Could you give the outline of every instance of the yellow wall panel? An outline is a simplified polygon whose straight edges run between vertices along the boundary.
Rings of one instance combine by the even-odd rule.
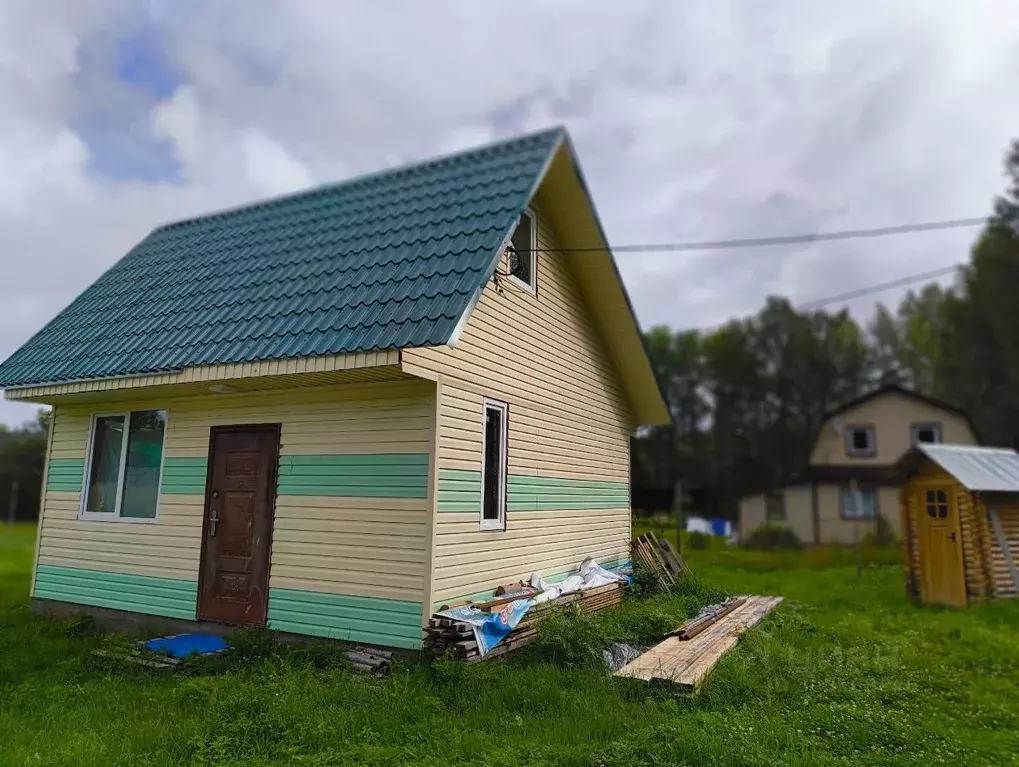
[[[392,382],[253,393],[138,399],[120,403],[58,405],[54,411],[51,461],[80,465],[77,478],[66,472],[59,480],[80,487],[75,491],[51,490],[45,492],[38,557],[40,564],[128,574],[198,581],[205,496],[197,491],[191,494],[162,493],[156,520],[143,522],[78,520],[90,414],[156,408],[169,410],[165,456],[169,460],[207,459],[211,427],[223,425],[281,423],[281,456],[362,456],[420,454],[427,464],[435,411],[433,383],[406,379]],[[325,593],[417,601],[424,599],[426,575],[426,526],[431,502],[428,497],[400,498],[286,494],[277,497],[271,557],[270,587],[302,590],[312,584]]]
[[[442,510],[443,471],[456,470],[469,478],[481,473],[484,398],[507,402],[507,472],[509,477],[553,479],[576,506],[570,483],[579,489],[595,483],[624,487],[622,506],[628,506],[629,438],[635,425],[618,375],[603,346],[573,274],[563,255],[555,252],[556,234],[538,209],[537,294],[531,294],[509,279],[489,282],[455,346],[403,351],[405,370],[441,380],[438,441],[439,509],[435,516],[433,589],[435,601],[478,593],[514,579],[528,578],[535,570],[551,576],[576,568],[587,554],[609,562],[627,558],[630,529],[630,508],[575,508],[516,511],[510,501],[505,531],[481,531],[478,511]],[[505,273],[508,267],[505,257],[498,270]]]

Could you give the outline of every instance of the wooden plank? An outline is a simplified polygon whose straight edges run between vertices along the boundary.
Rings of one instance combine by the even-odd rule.
[[[1019,570],[1016,565],[1008,540],[1006,537],[996,510],[988,505],[987,510],[987,514],[996,538],[999,547],[1002,553],[1010,574],[1012,585],[1015,590],[1019,591]]]
[[[690,640],[684,640],[672,635],[615,673],[617,676],[628,677],[646,680],[661,679],[692,689],[699,685],[722,656],[736,644],[747,629],[756,625],[782,602],[782,597],[748,597],[740,606]]]

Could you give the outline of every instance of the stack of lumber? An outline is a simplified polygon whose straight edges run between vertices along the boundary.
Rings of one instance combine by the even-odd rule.
[[[658,539],[653,532],[648,532],[632,540],[632,555],[635,562],[639,562],[642,567],[653,574],[662,590],[668,591],[675,585],[676,581],[688,574],[689,570],[682,557],[667,539]]]
[[[424,648],[427,653],[437,656],[448,654],[455,658],[473,662],[502,655],[534,640],[537,635],[536,624],[546,617],[555,609],[570,605],[576,605],[585,612],[596,612],[620,604],[626,584],[619,582],[565,595],[557,599],[534,606],[523,617],[516,627],[497,645],[482,657],[474,637],[473,628],[470,624],[436,614],[430,620],[424,632]],[[498,599],[472,605],[483,610],[499,607],[507,602],[520,597],[512,597],[508,599]]]
[[[635,678],[647,681],[660,680],[671,682],[689,690],[696,689],[725,653],[738,643],[739,639],[746,630],[758,623],[782,602],[782,597],[769,597],[749,596],[728,613],[718,617],[687,640],[673,634],[618,671],[615,676]]]
[[[747,597],[731,598],[722,603],[705,608],[697,617],[686,622],[672,634],[681,640],[689,640],[746,602]]]

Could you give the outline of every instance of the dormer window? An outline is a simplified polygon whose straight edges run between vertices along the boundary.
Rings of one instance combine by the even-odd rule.
[[[516,228],[511,238],[511,243],[508,249],[508,269],[509,277],[530,292],[534,293],[536,289],[536,258],[537,254],[536,223],[534,215],[531,211],[525,211],[521,215]]]
[[[848,456],[853,457],[872,457],[876,455],[876,440],[874,427],[869,425],[847,426],[846,433],[846,451]]]
[[[911,425],[911,443],[914,445],[921,443],[937,444],[941,442],[941,427],[940,423],[929,422],[925,423],[915,423]]]

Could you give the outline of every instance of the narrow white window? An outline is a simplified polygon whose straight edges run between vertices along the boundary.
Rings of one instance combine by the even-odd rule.
[[[98,414],[93,416],[89,436],[84,490],[80,516],[87,519],[154,519],[157,511],[168,412],[161,410],[145,410],[114,414]]]
[[[525,211],[520,217],[518,224],[511,238],[511,245],[509,249],[508,270],[509,277],[534,294],[536,290],[537,253],[536,220],[532,211]]]
[[[506,454],[507,404],[486,400],[484,404],[483,457],[481,482],[482,488],[481,530],[505,530],[506,492]]]

